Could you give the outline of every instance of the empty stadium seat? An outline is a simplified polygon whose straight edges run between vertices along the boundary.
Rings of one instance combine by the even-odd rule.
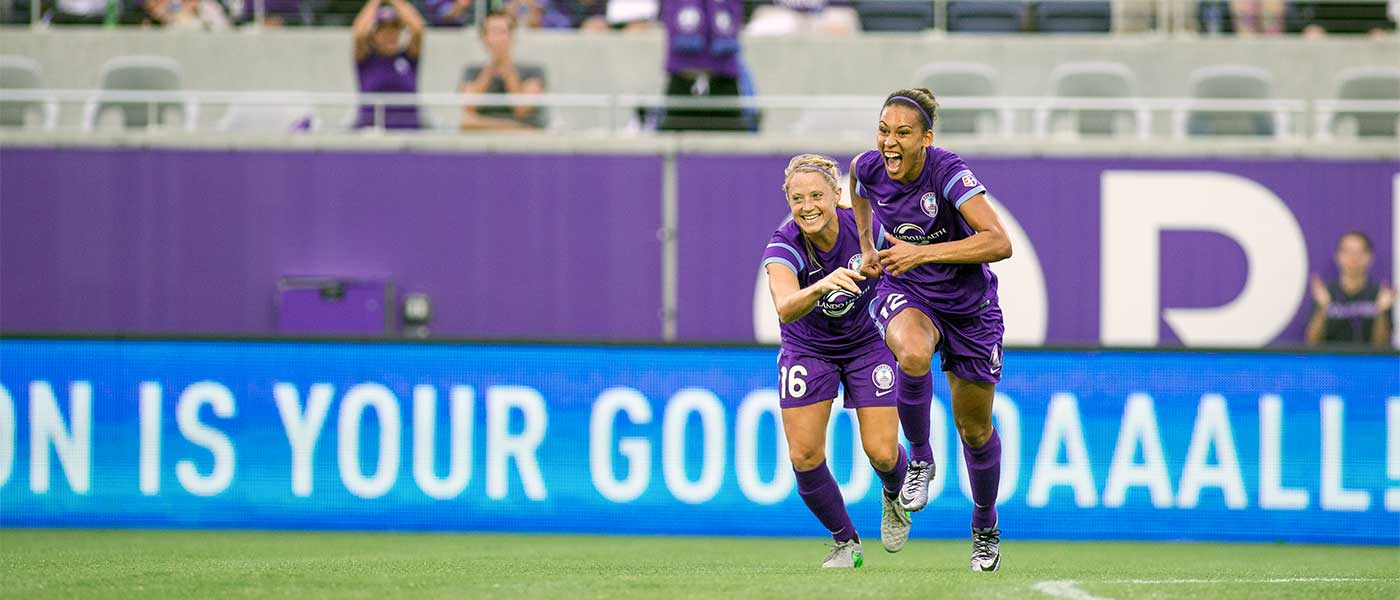
[[[998,33],[1023,31],[1029,6],[1027,2],[1011,0],[955,0],[949,2],[947,8],[949,31],[960,32]]]
[[[57,103],[51,100],[17,100],[0,102],[0,127],[9,128],[24,128],[36,124],[47,130],[52,130],[56,125],[58,109]],[[42,69],[36,61],[28,57],[8,55],[0,57],[0,90],[41,90],[45,88],[42,76]],[[31,120],[31,115],[37,118]]]
[[[930,0],[856,0],[853,5],[859,16],[862,31],[922,31],[934,25],[934,3]]]
[[[1356,67],[1342,72],[1337,76],[1336,96],[1337,100],[1386,101],[1400,101],[1400,68],[1390,67]],[[1395,138],[1400,124],[1400,111],[1388,112],[1365,112],[1341,110],[1332,115],[1328,125],[1334,133],[1338,129],[1346,130],[1346,134],[1361,137]]]
[[[107,91],[123,91],[174,92],[182,89],[182,71],[178,63],[171,58],[160,56],[124,56],[111,59],[102,66],[98,88],[102,91],[85,105],[82,125],[86,131],[95,130],[101,117],[111,110],[119,113],[126,128],[141,128],[171,123],[170,113],[180,113],[183,129],[193,130],[195,121],[195,102],[188,100],[176,100],[151,103],[116,100]]]
[[[1112,23],[1111,8],[1109,0],[1047,0],[1036,3],[1034,11],[1035,30],[1042,32],[1063,33],[1087,33],[1110,32]]]
[[[1035,118],[1036,133],[1040,135],[1063,130],[1059,125],[1068,124],[1067,130],[1077,135],[1136,135],[1142,139],[1148,136],[1149,111],[1134,100],[1139,95],[1136,77],[1128,67],[1120,63],[1100,61],[1059,64],[1051,73],[1050,96],[1064,98],[1086,98],[1123,99],[1123,109],[1080,109],[1058,108],[1052,102],[1037,110]]]
[[[1201,109],[1189,105],[1178,111],[1175,128],[1178,135],[1205,136],[1268,136],[1282,133],[1282,124],[1278,112],[1269,110],[1247,111],[1225,111]],[[1187,89],[1191,98],[1204,99],[1240,99],[1267,100],[1274,97],[1272,78],[1268,72],[1258,67],[1239,65],[1220,65],[1198,68],[1189,76]]]
[[[927,64],[916,73],[915,84],[932,90],[940,104],[935,130],[940,133],[987,135],[1005,131],[1009,126],[1010,114],[994,108],[950,108],[943,106],[945,100],[962,97],[993,97],[999,95],[998,74],[992,67],[978,63],[952,62]]]

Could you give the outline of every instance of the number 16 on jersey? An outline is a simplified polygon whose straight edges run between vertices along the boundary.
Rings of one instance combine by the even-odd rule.
[[[807,369],[801,365],[792,365],[790,368],[785,366],[780,368],[780,395],[781,399],[796,398],[800,398],[804,396],[807,390],[807,386],[806,381],[801,377],[805,377],[808,373]]]

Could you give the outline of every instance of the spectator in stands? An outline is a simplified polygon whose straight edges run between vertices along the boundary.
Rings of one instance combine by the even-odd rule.
[[[1315,273],[1311,280],[1311,292],[1314,303],[1314,311],[1306,329],[1306,342],[1312,346],[1327,344],[1363,344],[1383,348],[1390,347],[1395,299],[1395,291],[1387,284],[1378,284],[1368,277],[1373,258],[1373,248],[1369,237],[1361,231],[1349,231],[1339,239],[1334,257],[1339,271],[1339,279],[1325,284]]]
[[[383,0],[368,0],[353,22],[354,51],[359,88],[362,93],[416,93],[418,68],[422,45],[424,22],[419,12],[405,0],[389,0],[391,6],[385,6]],[[417,105],[382,106],[382,116],[374,105],[361,105],[354,128],[362,128],[378,125],[396,129],[415,129],[421,127]],[[402,41],[405,27],[408,34],[407,42]]]
[[[513,52],[515,13],[502,10],[488,14],[478,32],[489,57],[485,65],[472,65],[466,68],[459,88],[462,93],[474,94],[491,93],[496,94],[537,95],[545,90],[545,73],[540,66],[516,63]],[[535,106],[510,106],[490,105],[480,106],[468,104],[464,107],[460,128],[466,130],[531,129],[543,128],[545,122],[544,110]]]
[[[1236,33],[1242,36],[1263,35],[1280,35],[1284,29],[1285,0],[1231,0],[1230,8]]]
[[[732,97],[737,100],[740,94],[741,59],[738,33],[742,23],[742,0],[669,0],[663,4],[663,20],[667,30],[668,52],[665,67],[669,76],[665,92],[668,97]],[[743,131],[749,129],[749,124],[738,108],[702,109],[668,108],[658,128],[665,130]]]
[[[214,0],[152,0],[148,5],[148,12],[156,22],[169,29],[185,31],[224,31],[230,28],[229,19],[221,5]]]

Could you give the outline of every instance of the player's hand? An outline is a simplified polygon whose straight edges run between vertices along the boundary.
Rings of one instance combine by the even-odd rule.
[[[891,245],[885,249],[878,252],[879,263],[885,273],[892,275],[901,275],[924,263],[922,255],[922,248],[899,239],[886,232],[885,236]]]
[[[1376,298],[1376,308],[1378,312],[1385,312],[1389,310],[1395,305],[1396,297],[1395,290],[1386,282],[1381,285]]]
[[[856,295],[860,295],[862,291],[856,282],[863,281],[867,278],[859,273],[848,268],[842,267],[822,279],[816,284],[823,294],[829,293],[838,289],[844,289]]]
[[[876,278],[880,276],[882,271],[878,253],[872,248],[868,250],[863,250],[862,257],[862,261],[859,270],[860,274],[868,278]]]
[[[1313,274],[1310,281],[1311,295],[1316,306],[1321,309],[1324,309],[1332,304],[1332,299],[1327,287],[1318,275]]]

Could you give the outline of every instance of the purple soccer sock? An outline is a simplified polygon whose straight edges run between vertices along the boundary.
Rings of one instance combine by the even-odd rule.
[[[877,467],[876,471],[882,482],[883,491],[887,497],[893,497],[897,496],[903,483],[906,474],[908,462],[908,456],[903,447],[897,447],[898,455],[895,465],[888,472],[880,471]]]
[[[858,542],[858,535],[846,509],[839,487],[824,460],[818,467],[807,471],[794,471],[796,475],[798,493],[810,510],[832,534],[834,540],[840,542],[855,538]]]
[[[920,376],[913,376],[900,372],[898,377],[897,408],[900,424],[910,444],[910,459],[923,462],[932,462],[933,454],[929,441],[932,379],[930,372]]]
[[[964,456],[966,460],[969,481],[975,506],[972,518],[972,527],[980,529],[992,527],[997,524],[997,512],[995,506],[998,494],[1001,462],[1001,444],[999,436],[994,428],[989,440],[979,448],[969,448],[964,443]]]

